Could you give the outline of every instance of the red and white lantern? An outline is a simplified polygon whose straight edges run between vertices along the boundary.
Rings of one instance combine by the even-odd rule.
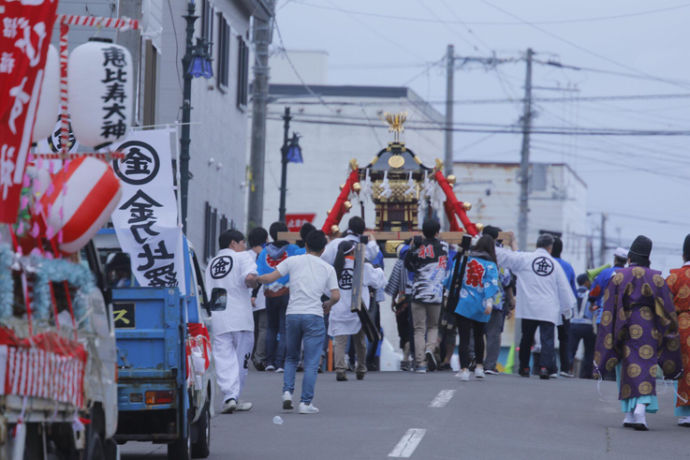
[[[125,136],[131,124],[133,81],[134,80],[131,54],[125,47],[105,41],[96,41],[92,40],[74,49],[69,58],[68,67],[68,101],[72,127],[75,137],[80,144],[98,149],[104,147]]]
[[[59,58],[57,50],[53,45],[49,45],[40,96],[36,118],[33,130],[32,141],[36,142],[50,136],[54,129],[59,111]]]
[[[92,157],[81,157],[70,162],[68,166],[52,177],[53,190],[45,195],[41,200],[48,232],[62,236],[58,240],[60,250],[65,253],[75,253],[85,246],[101,227],[106,224],[121,197],[121,184],[112,169],[107,163]]]

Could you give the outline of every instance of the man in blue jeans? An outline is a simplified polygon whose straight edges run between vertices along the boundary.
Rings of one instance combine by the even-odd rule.
[[[267,324],[265,340],[266,356],[266,371],[283,372],[286,351],[285,338],[285,316],[289,298],[289,276],[284,276],[271,283],[263,286],[266,300],[266,312]],[[272,273],[277,265],[288,257],[305,253],[304,249],[300,248],[296,245],[278,239],[279,232],[287,232],[288,228],[284,222],[277,221],[270,225],[269,232],[273,241],[262,250],[257,258],[258,275]]]
[[[281,262],[273,272],[259,277],[260,283],[270,283],[286,275],[290,276],[290,297],[286,314],[286,343],[287,347],[282,400],[284,409],[289,410],[293,409],[292,395],[294,391],[295,376],[302,344],[303,348],[304,374],[302,384],[302,392],[299,407],[299,414],[314,414],[320,412],[312,403],[318,368],[325,333],[324,312],[327,314],[340,297],[335,269],[320,258],[327,242],[325,234],[320,231],[313,231],[307,236],[306,243],[307,254],[290,257]],[[320,299],[324,295],[331,297],[324,302]]]

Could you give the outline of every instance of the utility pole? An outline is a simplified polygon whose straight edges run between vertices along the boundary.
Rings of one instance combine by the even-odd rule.
[[[447,79],[446,90],[446,104],[445,117],[446,121],[445,140],[445,168],[444,173],[446,177],[453,173],[453,122],[454,100],[454,76],[455,68],[454,45],[450,44],[447,46],[446,61],[446,74]]]
[[[527,248],[528,219],[529,205],[528,201],[529,185],[529,168],[530,138],[532,111],[532,67],[533,49],[527,48],[524,113],[522,119],[522,130],[523,136],[522,141],[520,171],[520,176],[519,180],[520,186],[519,211],[518,222],[518,248],[523,251]]]
[[[253,68],[254,78],[252,88],[252,119],[250,149],[250,169],[252,176],[249,188],[248,199],[248,229],[262,225],[263,210],[266,133],[266,108],[268,96],[269,66],[269,46],[272,40],[272,20],[274,16],[275,6],[275,0],[266,0],[269,11],[268,17],[254,15],[252,33],[255,51],[255,59]]]
[[[606,227],[607,215],[602,212],[601,215],[601,221],[600,244],[600,252],[599,257],[600,261],[600,265],[604,265],[606,262]]]
[[[187,5],[187,15],[183,16],[186,21],[186,44],[185,53],[182,59],[182,67],[184,74],[182,110],[182,120],[180,140],[180,196],[183,230],[186,234],[187,224],[187,209],[189,177],[189,166],[190,154],[189,150],[190,142],[191,94],[191,87],[192,77],[187,70],[188,69],[192,59],[194,24],[198,16],[195,15],[195,7],[194,3],[190,1]]]
[[[518,249],[524,252],[527,248],[528,216],[529,170],[529,158],[531,121],[532,111],[531,105],[532,87],[532,64],[533,50],[529,47],[527,51],[526,62],[525,99],[523,118],[523,135],[521,152],[520,175],[519,181],[520,185],[519,213],[518,220]],[[514,341],[516,353],[519,348],[522,334],[521,327],[521,323],[515,319],[514,328]]]
[[[482,66],[486,69],[491,69],[501,64],[517,61],[513,58],[498,58],[495,56],[484,57],[480,56],[456,56],[454,53],[454,45],[448,44],[446,54],[446,75],[447,79],[446,94],[444,158],[444,173],[446,177],[453,174],[454,159],[453,152],[453,135],[454,131],[453,127],[454,103],[454,74],[456,67],[461,68],[468,64],[478,64]],[[445,214],[441,212],[442,219],[442,226],[447,229],[446,224]]]
[[[283,117],[284,123],[284,133],[283,144],[281,150],[281,178],[280,195],[279,218],[280,222],[286,222],[286,182],[288,158],[287,158],[289,134],[290,121],[292,118],[290,114],[290,108],[286,106]]]

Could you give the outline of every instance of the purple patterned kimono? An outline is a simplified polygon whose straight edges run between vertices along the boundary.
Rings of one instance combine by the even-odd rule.
[[[658,367],[661,366],[665,378],[677,378],[682,369],[678,331],[678,322],[671,295],[660,272],[641,266],[632,266],[618,270],[609,283],[604,294],[604,303],[600,326],[598,331],[596,349],[594,360],[599,369],[613,371],[616,365],[620,362],[622,366],[619,393],[620,400],[656,394],[655,385]]]

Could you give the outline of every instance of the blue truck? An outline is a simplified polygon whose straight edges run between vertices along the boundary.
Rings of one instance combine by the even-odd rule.
[[[120,444],[130,441],[147,441],[167,444],[170,460],[184,460],[208,457],[211,434],[211,419],[213,415],[214,373],[213,362],[206,325],[210,320],[211,310],[224,308],[225,296],[217,289],[208,297],[203,284],[203,275],[195,254],[185,237],[183,241],[185,295],[176,287],[140,287],[131,275],[126,276],[129,259],[120,249],[113,230],[105,229],[100,232],[96,240],[101,257],[105,258],[107,270],[112,286],[112,298],[118,362],[118,427],[114,438]],[[214,303],[212,309],[210,297]]]

